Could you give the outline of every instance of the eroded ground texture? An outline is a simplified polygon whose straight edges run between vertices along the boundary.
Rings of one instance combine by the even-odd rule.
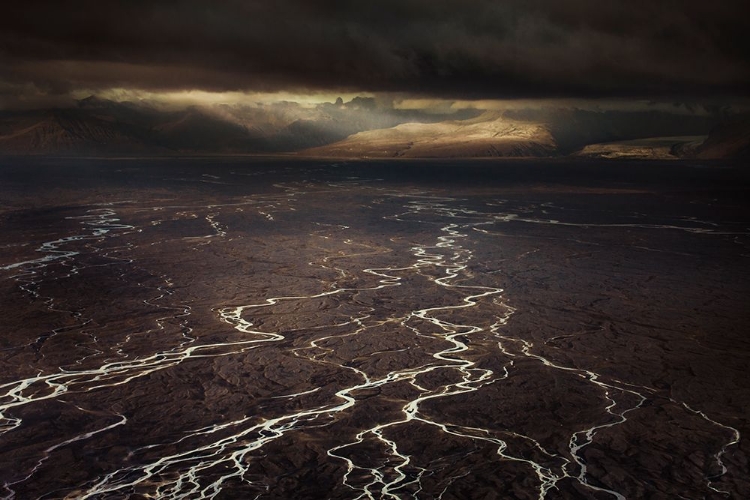
[[[744,166],[637,163],[430,162],[357,163],[303,162],[295,159],[53,160],[8,159],[0,161],[0,353],[0,496],[14,499],[225,498],[593,498],[714,499],[750,497],[750,390],[748,386],[750,297],[750,176]]]

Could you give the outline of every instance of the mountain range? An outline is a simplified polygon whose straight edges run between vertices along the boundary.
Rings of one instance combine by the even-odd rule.
[[[548,157],[572,155],[607,158],[675,158],[682,157],[715,158],[746,157],[750,156],[750,118],[741,115],[723,119],[711,114],[686,115],[659,111],[640,112],[610,111],[600,112],[576,109],[491,111],[468,109],[440,113],[383,106],[372,98],[357,97],[346,103],[342,100],[310,106],[289,102],[261,105],[218,105],[169,110],[142,103],[117,102],[93,96],[79,101],[74,107],[40,110],[0,111],[0,155],[122,156],[267,154],[286,153],[320,157]]]

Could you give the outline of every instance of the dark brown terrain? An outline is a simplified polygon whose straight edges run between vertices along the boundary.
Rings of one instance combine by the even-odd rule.
[[[750,357],[750,172],[745,165],[671,162],[522,161],[490,162],[407,161],[338,163],[275,159],[62,160],[0,159],[0,283],[2,287],[0,408],[0,497],[17,499],[292,498],[742,499],[750,497],[750,388],[746,381]]]

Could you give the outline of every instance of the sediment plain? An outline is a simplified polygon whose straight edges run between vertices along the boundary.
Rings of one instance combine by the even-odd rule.
[[[76,159],[8,158],[0,159],[0,354],[0,498],[441,498],[596,499],[747,498],[750,494],[750,388],[747,384],[750,349],[750,172],[744,165],[722,163],[558,161],[316,161],[291,158]]]

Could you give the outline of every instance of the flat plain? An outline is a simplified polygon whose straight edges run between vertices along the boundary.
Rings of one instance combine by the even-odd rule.
[[[519,498],[691,498],[746,498],[750,496],[750,388],[747,383],[750,350],[750,172],[745,165],[673,162],[525,161],[309,161],[293,158],[57,159],[7,158],[0,160],[0,356],[0,495],[4,498]]]

